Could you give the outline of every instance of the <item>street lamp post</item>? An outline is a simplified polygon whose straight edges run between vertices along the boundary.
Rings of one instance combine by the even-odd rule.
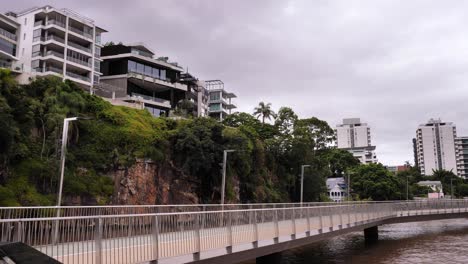
[[[301,206],[303,202],[303,193],[304,177],[304,169],[305,167],[309,167],[312,165],[302,165],[301,168],[301,182],[300,199]]]
[[[350,183],[351,173],[349,172],[345,175],[347,175],[347,198],[349,202],[351,200],[350,191]]]
[[[223,162],[222,167],[223,165],[222,177],[221,194],[221,205],[224,205],[225,195],[226,174],[227,158],[227,153],[234,152],[235,150],[230,149],[228,150],[224,150],[223,155]]]
[[[69,123],[72,121],[78,120],[78,117],[72,117],[70,118],[66,118],[64,119],[63,128],[62,138],[61,157],[61,166],[60,179],[58,196],[57,201],[57,206],[61,206],[62,193],[64,176],[66,148],[68,137],[68,131]]]

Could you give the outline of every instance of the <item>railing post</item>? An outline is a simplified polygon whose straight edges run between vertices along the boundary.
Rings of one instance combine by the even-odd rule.
[[[292,240],[296,239],[296,222],[295,209],[293,206],[292,211],[292,226],[293,231],[292,233],[294,234],[291,234],[291,238]]]
[[[306,236],[309,237],[311,232],[310,214],[310,208],[306,208],[301,210],[305,210],[307,219],[307,229]]]
[[[193,260],[196,261],[200,260],[201,245],[200,226],[200,215],[204,214],[203,213],[201,214],[197,214],[195,218],[195,251],[193,254]]]
[[[275,233],[274,242],[275,244],[279,242],[279,231],[278,214],[278,209],[275,209],[274,213],[274,217]]]
[[[15,229],[13,238],[13,242],[23,242],[21,241],[22,235],[22,227],[21,220],[17,221],[19,222],[15,222],[14,229]]]
[[[232,212],[228,211],[228,219],[227,223],[228,231],[228,246],[226,247],[226,251],[229,255],[230,254],[232,253],[233,241],[232,224]]]
[[[102,230],[102,218],[98,217],[100,218],[95,219],[95,243],[95,249],[96,247],[95,254],[95,260],[96,264],[100,264],[102,261]]]
[[[319,234],[323,233],[323,223],[322,210],[320,206],[318,208],[317,206],[319,213],[319,226],[320,224]]]
[[[343,219],[342,210],[342,206],[337,207],[340,208],[339,213],[340,218],[340,222],[339,229],[342,229],[343,227]]]
[[[254,217],[253,216],[254,226],[254,239],[253,244],[252,242],[254,248],[256,248],[258,247],[258,243],[259,237],[258,230],[257,215],[257,211],[255,210],[253,211]]]
[[[351,217],[350,213],[351,215],[350,205],[346,205],[347,214],[348,220],[347,227],[351,227]]]
[[[328,207],[329,214],[330,224],[329,231],[333,231],[334,227],[333,229],[334,226],[333,219],[333,209],[332,207]]]
[[[159,222],[158,215],[155,215],[153,219],[153,259],[154,259],[152,263],[155,264],[156,264],[159,258]]]

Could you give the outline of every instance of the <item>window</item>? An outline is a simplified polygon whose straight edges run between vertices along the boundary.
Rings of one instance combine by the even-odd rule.
[[[33,45],[32,48],[32,57],[39,56],[41,55],[40,49],[40,45]]]
[[[101,56],[101,48],[99,47],[95,47],[95,56],[96,58],[100,58]]]
[[[132,61],[128,61],[128,72],[136,72],[136,66],[137,68],[136,64],[137,66],[136,62]]]
[[[27,25],[27,18],[25,18],[24,21],[24,25]]]
[[[139,63],[137,63],[137,67],[136,69],[137,73],[144,74],[144,65]]]
[[[210,96],[210,100],[220,100],[220,92],[214,92],[216,93],[211,93]]]
[[[39,41],[41,37],[41,29],[37,29],[33,31],[33,42]]]
[[[40,61],[38,60],[35,60],[31,61],[31,68],[36,69],[36,68],[40,68]]]
[[[23,40],[27,39],[26,38],[26,33],[24,33]]]
[[[95,84],[99,84],[100,79],[99,75],[97,75],[95,74],[93,79],[93,83]]]
[[[148,66],[144,66],[144,74],[148,76],[152,76],[152,67]]]
[[[160,77],[160,70],[156,68],[153,68],[153,70],[152,77],[155,78],[159,79]]]
[[[94,70],[98,72],[100,72],[100,61],[95,59],[94,62]]]
[[[166,70],[160,70],[160,79],[165,80],[166,80]]]
[[[22,48],[22,56],[24,56],[25,50],[25,48]]]

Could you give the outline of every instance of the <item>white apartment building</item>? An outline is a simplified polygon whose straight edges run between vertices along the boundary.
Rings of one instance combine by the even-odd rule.
[[[337,148],[347,150],[360,160],[361,163],[377,163],[377,158],[375,152],[376,147],[371,145],[371,138],[370,127],[365,123],[361,123],[360,118],[348,118],[343,120],[343,124],[338,124],[335,130],[337,139],[336,144]]]
[[[450,122],[443,122],[439,119],[430,119],[428,122],[419,126],[416,132],[415,149],[416,149],[417,163],[423,175],[432,175],[433,170],[442,170],[453,171],[453,173],[457,174],[457,162],[455,148],[456,128],[454,124]]]
[[[17,64],[22,72],[18,78],[19,83],[28,83],[34,76],[56,75],[64,79],[69,79],[86,88],[90,88],[94,84],[99,83],[100,75],[100,63],[101,35],[105,30],[96,26],[94,21],[67,9],[57,9],[51,6],[31,8],[20,12],[9,12],[5,15],[19,25],[17,32]]]
[[[468,179],[468,137],[457,137],[455,140],[455,146],[457,162],[457,168],[458,176],[459,176],[465,179]]]
[[[6,68],[16,72],[20,71],[17,64],[18,59],[17,55],[18,39],[18,33],[20,25],[14,20],[5,15],[0,14],[0,68]]]

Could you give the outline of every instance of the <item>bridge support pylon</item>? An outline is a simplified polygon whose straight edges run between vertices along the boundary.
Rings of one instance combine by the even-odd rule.
[[[374,226],[372,227],[371,227],[364,229],[364,233],[365,241],[366,243],[370,243],[378,241],[378,226]]]
[[[256,258],[256,264],[280,264],[282,259],[282,252],[277,252],[272,254]]]

